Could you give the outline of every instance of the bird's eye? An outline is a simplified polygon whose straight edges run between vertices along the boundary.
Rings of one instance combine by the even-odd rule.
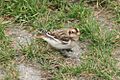
[[[46,33],[51,34],[49,32]]]
[[[69,34],[73,34],[75,32],[73,31],[69,31]]]
[[[71,31],[69,31],[69,34],[71,34]]]
[[[76,33],[73,31],[71,31],[71,33]]]
[[[75,34],[75,31],[69,31],[69,34]]]

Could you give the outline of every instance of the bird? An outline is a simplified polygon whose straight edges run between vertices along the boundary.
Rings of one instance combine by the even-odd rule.
[[[80,32],[78,28],[70,27],[69,28],[65,28],[59,29],[52,31],[47,31],[39,35],[37,35],[37,38],[41,38],[47,42],[49,43],[47,44],[49,44],[56,49],[63,50],[64,49],[65,50],[69,49],[68,50],[72,48],[74,45],[74,43],[78,41],[79,40]]]

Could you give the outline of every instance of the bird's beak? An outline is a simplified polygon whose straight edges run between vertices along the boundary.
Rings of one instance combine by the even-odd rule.
[[[80,35],[80,32],[78,32],[77,35]]]

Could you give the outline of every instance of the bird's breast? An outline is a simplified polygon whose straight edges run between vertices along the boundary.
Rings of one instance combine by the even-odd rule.
[[[63,44],[60,40],[56,39],[49,38],[47,37],[43,37],[44,40],[48,42],[51,46],[57,49],[67,49],[71,48],[71,41],[69,41],[65,44]]]

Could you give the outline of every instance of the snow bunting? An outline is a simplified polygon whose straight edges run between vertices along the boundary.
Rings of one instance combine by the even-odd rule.
[[[68,28],[64,29],[59,29],[54,31],[46,32],[45,33],[40,35],[40,37],[38,34],[38,38],[41,38],[46,41],[53,47],[57,49],[71,49],[74,45],[75,42],[79,40],[79,38],[80,32],[78,28]]]

